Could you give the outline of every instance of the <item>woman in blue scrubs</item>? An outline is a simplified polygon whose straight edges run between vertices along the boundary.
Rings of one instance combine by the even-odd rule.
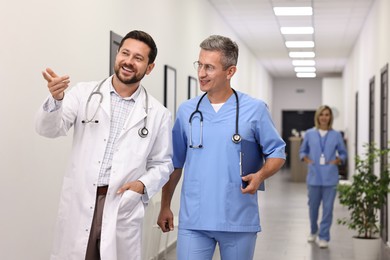
[[[249,260],[253,258],[257,234],[261,230],[257,197],[257,191],[261,183],[280,169],[285,162],[285,144],[273,124],[267,107],[264,102],[232,89],[230,81],[237,69],[238,46],[228,38],[214,34],[200,44],[199,60],[195,62],[201,89],[205,94],[185,102],[179,107],[173,131],[174,163],[175,171],[171,174],[169,182],[163,187],[160,213],[158,223],[164,233],[173,230],[173,216],[170,205],[175,188],[183,172],[184,177],[181,193],[177,250],[177,260],[211,260],[217,243],[223,260]],[[240,158],[241,144],[240,139],[258,143],[262,151],[262,156],[265,161],[263,167],[258,171],[241,178],[240,173]],[[241,185],[243,180],[249,183],[245,189]]]
[[[300,148],[300,158],[306,162],[308,166],[307,182],[310,223],[311,232],[308,238],[308,242],[315,242],[318,236],[317,244],[322,248],[327,248],[330,240],[330,228],[332,223],[333,213],[333,207],[336,195],[336,189],[339,179],[338,165],[344,163],[347,157],[347,153],[341,133],[332,129],[333,119],[332,109],[325,105],[319,107],[314,115],[315,127],[306,132]],[[322,201],[322,218],[319,228],[318,223],[319,208]]]

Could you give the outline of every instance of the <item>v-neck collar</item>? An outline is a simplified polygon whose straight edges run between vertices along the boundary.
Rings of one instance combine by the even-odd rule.
[[[226,100],[218,111],[218,112],[215,111],[207,95],[206,96],[204,100],[206,101],[206,105],[208,108],[206,109],[211,109],[214,113],[216,115],[222,112],[226,109],[226,105],[230,104],[232,102],[236,102],[234,93],[232,93],[232,95]],[[203,100],[202,101],[203,103]]]

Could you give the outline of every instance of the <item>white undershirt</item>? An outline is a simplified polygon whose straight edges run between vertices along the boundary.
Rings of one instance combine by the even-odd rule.
[[[221,107],[222,107],[224,103],[221,103],[217,104],[211,104],[215,111],[216,112],[218,112]]]
[[[323,137],[327,134],[328,130],[325,130],[319,129],[320,136]]]

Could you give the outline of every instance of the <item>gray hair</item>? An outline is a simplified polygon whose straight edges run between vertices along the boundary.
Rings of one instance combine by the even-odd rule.
[[[230,39],[230,38],[218,35],[213,35],[208,37],[208,38],[201,42],[200,47],[205,50],[208,51],[217,51],[221,52],[222,56],[221,57],[221,62],[223,66],[224,70],[231,66],[235,66],[237,65],[239,49],[237,44]]]

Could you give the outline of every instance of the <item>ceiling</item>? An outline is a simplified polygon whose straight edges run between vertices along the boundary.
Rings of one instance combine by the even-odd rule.
[[[292,58],[289,57],[289,51],[315,51],[315,57],[317,78],[335,76],[341,76],[346,61],[357,39],[374,0],[209,0],[223,18],[258,59],[274,78],[296,77],[292,63]],[[313,16],[274,16],[273,7],[300,7],[310,5],[313,9]],[[289,27],[308,26],[314,26],[314,35],[282,35],[279,28],[283,26]],[[285,40],[313,40],[315,44],[314,48],[296,49],[288,49],[285,45]]]

